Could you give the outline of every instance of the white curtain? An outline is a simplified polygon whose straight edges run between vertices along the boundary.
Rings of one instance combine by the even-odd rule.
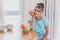
[[[55,40],[60,40],[60,0],[55,0],[55,32],[54,30],[55,36]]]
[[[54,0],[46,0],[45,2],[46,8],[45,12],[46,10],[46,17],[48,18],[49,22],[49,37],[53,39],[54,37],[54,26],[55,22],[54,24],[55,20],[55,12],[54,5],[55,7]]]

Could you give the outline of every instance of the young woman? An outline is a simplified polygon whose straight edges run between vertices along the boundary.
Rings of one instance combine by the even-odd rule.
[[[48,21],[46,17],[44,16],[42,16],[42,15],[44,8],[44,4],[42,3],[38,3],[34,10],[35,11],[31,11],[28,13],[32,16],[31,17],[29,21],[29,23],[34,29],[34,30],[37,34],[37,39],[40,40],[47,40],[49,30],[48,25]]]

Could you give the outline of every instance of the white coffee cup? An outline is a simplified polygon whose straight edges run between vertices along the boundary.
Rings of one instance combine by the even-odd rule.
[[[7,26],[0,26],[0,31],[5,31],[6,27]]]
[[[13,27],[13,25],[9,24],[5,27],[7,27],[7,29],[12,29]]]

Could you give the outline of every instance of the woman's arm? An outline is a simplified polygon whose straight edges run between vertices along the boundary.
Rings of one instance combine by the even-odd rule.
[[[34,22],[35,16],[33,11],[30,11],[29,13],[32,17],[33,18],[29,21],[27,22],[31,25],[29,26],[32,26],[33,29],[34,25]]]
[[[28,24],[33,27],[32,28],[34,27],[34,19],[36,18],[32,17],[32,20],[28,21]]]
[[[32,17],[32,19],[31,26],[34,27],[34,21],[35,17]]]
[[[43,38],[43,40],[46,40],[48,36],[49,30],[48,26],[46,26],[46,33]]]

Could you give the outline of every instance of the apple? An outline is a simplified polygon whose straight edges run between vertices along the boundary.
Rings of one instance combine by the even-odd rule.
[[[23,24],[21,24],[21,28],[24,29],[25,29],[25,25]]]
[[[27,30],[28,32],[29,28],[27,25],[25,29],[26,30]]]

